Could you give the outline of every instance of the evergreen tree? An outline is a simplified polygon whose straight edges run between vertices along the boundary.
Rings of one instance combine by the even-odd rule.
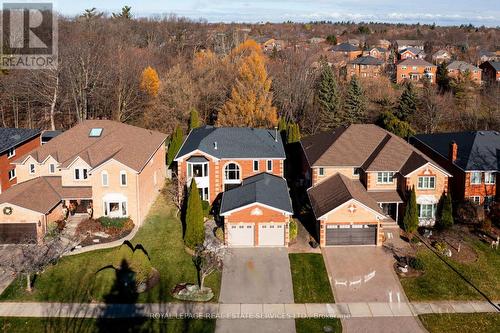
[[[416,133],[408,122],[403,121],[398,119],[393,113],[389,111],[384,111],[386,112],[381,113],[377,121],[377,125],[403,138],[408,138]]]
[[[191,130],[199,127],[200,125],[199,115],[198,111],[194,108],[192,108],[190,112],[189,127],[189,131],[191,131]]]
[[[331,45],[336,45],[337,43],[337,39],[335,35],[328,35],[326,38],[326,42],[330,44]]]
[[[285,117],[281,116],[283,117],[279,117],[278,122],[278,130],[281,134],[283,131],[287,131],[287,123]]]
[[[447,194],[443,193],[443,194],[440,201],[440,207],[437,222],[437,227],[440,229],[445,229],[450,228],[454,224],[452,204],[451,194],[449,193]]]
[[[167,153],[167,164],[170,168],[170,164],[171,165],[183,142],[183,133],[182,128],[178,125],[175,129],[173,134],[172,134],[170,142]]]
[[[419,221],[418,218],[418,212],[417,208],[415,188],[413,187],[410,193],[410,196],[407,204],[403,221],[403,227],[405,231],[411,235],[417,231]]]
[[[401,120],[406,121],[410,120],[408,119],[415,114],[417,109],[417,96],[413,85],[410,81],[409,83],[405,84],[405,88],[399,99],[399,103],[396,109],[396,116]]]
[[[204,225],[204,219],[201,199],[195,180],[193,179],[190,186],[186,209],[185,216],[185,220],[186,230],[185,234],[184,241],[187,247],[194,249],[198,245],[203,244],[205,238]]]
[[[327,63],[323,62],[321,75],[318,83],[317,94],[317,100],[319,104],[321,112],[322,129],[329,129],[336,128],[340,124],[341,120],[339,113],[339,103],[340,99],[338,86],[333,72],[331,68]]]
[[[287,143],[292,143],[299,142],[300,140],[300,129],[298,124],[291,122],[289,122],[287,128],[287,134],[286,139],[287,137]]]
[[[345,101],[344,102],[343,124],[348,125],[355,123],[360,123],[364,121],[366,116],[366,111],[365,98],[363,90],[360,84],[355,75],[353,75],[350,80]]]
[[[441,92],[445,92],[450,90],[450,79],[448,73],[447,64],[448,63],[444,62],[438,66],[436,76],[436,82]]]

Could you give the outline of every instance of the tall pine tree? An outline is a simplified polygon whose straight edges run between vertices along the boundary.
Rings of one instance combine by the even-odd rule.
[[[190,112],[189,127],[189,131],[191,131],[191,130],[199,127],[200,125],[199,115],[198,111],[194,108],[192,108]]]
[[[408,199],[407,203],[405,213],[403,221],[403,227],[405,231],[411,235],[417,231],[419,221],[418,218],[418,210],[416,200],[416,194],[414,186],[410,193],[409,201]]]
[[[346,125],[357,123],[361,123],[365,120],[366,116],[366,108],[364,92],[360,84],[355,75],[353,75],[350,80],[348,88],[346,97],[344,102],[343,123]]]
[[[339,102],[340,102],[339,89],[333,72],[330,66],[326,62],[322,62],[322,70],[317,89],[317,99],[321,112],[321,120],[323,129],[329,129],[336,128],[341,122]]]
[[[183,131],[182,129],[178,124],[171,137],[171,138],[167,153],[167,165],[169,166],[171,165],[183,142]]]
[[[184,241],[187,247],[194,249],[198,245],[203,244],[205,238],[204,225],[204,221],[202,204],[201,199],[195,180],[193,179],[190,186],[186,209],[185,217],[185,221],[186,229],[185,234]]]
[[[404,90],[400,97],[398,106],[397,106],[395,114],[400,120],[407,121],[416,113],[417,107],[417,95],[413,85],[410,81],[405,86]]]

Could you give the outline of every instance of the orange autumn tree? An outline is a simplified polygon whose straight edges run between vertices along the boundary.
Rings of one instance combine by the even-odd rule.
[[[275,126],[277,122],[277,110],[272,104],[272,92],[270,91],[272,80],[268,77],[262,53],[254,49],[254,45],[250,45],[252,47],[244,49],[250,53],[239,60],[237,66],[238,73],[235,86],[232,89],[231,96],[222,107],[218,114],[217,126],[256,127],[269,128]]]
[[[160,84],[160,80],[158,74],[155,69],[153,69],[150,65],[143,70],[141,77],[140,87],[144,92],[153,97],[157,97],[157,96],[159,92]]]

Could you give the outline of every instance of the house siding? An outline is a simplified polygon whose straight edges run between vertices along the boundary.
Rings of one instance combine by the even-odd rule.
[[[18,171],[16,168],[16,178],[9,180],[8,172],[16,167],[11,162],[28,153],[40,146],[41,146],[41,141],[40,136],[36,136],[30,140],[15,146],[15,151],[16,155],[9,159],[6,152],[0,155],[0,193],[6,190],[17,183],[24,181],[19,178]]]

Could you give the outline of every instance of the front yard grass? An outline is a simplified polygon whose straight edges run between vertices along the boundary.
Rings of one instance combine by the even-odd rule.
[[[411,301],[446,300],[471,300],[482,299],[481,295],[468,284],[455,272],[443,262],[433,253],[428,249],[422,246],[417,255],[424,263],[424,268],[425,272],[422,276],[410,278],[402,278],[401,282],[404,288],[406,294]],[[478,240],[468,239],[469,244],[477,251],[478,258],[475,262],[466,264],[457,262],[451,258],[445,259],[471,282],[491,299],[496,300],[500,299],[500,251],[492,249],[487,245]]]
[[[496,313],[461,313],[459,314],[432,314],[420,315],[419,318],[427,330],[431,333],[467,333],[471,332],[480,333],[497,333],[500,327],[500,315]]]
[[[334,299],[328,276],[322,255],[313,253],[295,253],[289,255],[293,285],[294,299],[296,303],[333,303]]]
[[[33,292],[29,293],[25,291],[24,279],[17,279],[8,287],[0,297],[4,301],[33,301],[78,302],[103,301],[105,295],[109,293],[115,279],[115,274],[111,271],[104,273],[100,273],[97,279],[95,274],[100,268],[112,264],[118,253],[119,248],[94,251],[72,256],[64,257],[55,265],[48,268],[35,278]],[[161,194],[151,209],[145,222],[131,241],[132,245],[141,244],[149,254],[152,265],[160,272],[160,283],[150,290],[139,295],[137,302],[179,302],[172,297],[170,291],[177,283],[184,282],[196,283],[197,279],[196,271],[190,255],[185,252],[182,237],[182,226],[173,206],[169,204],[164,196]],[[219,294],[221,274],[217,272],[207,278],[206,285],[214,291],[215,297],[212,301],[216,302]]]
[[[328,326],[333,329],[327,332],[335,333],[342,333],[342,327],[340,319],[336,318],[300,318],[295,320],[296,333],[322,333],[328,331],[324,328]]]
[[[215,330],[215,320],[165,319],[151,319],[147,318],[127,319],[92,319],[70,318],[0,318],[0,330],[3,332],[17,333],[32,332],[43,332],[50,333],[55,332],[80,333],[115,332],[151,332],[174,333],[213,333]]]

